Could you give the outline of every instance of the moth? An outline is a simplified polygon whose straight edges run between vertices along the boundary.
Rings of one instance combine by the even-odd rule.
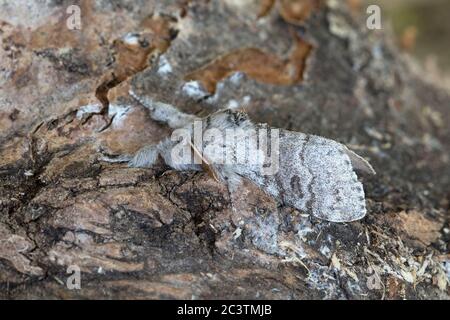
[[[365,194],[362,183],[358,179],[355,169],[374,175],[374,169],[366,160],[349,149],[344,145],[333,140],[313,135],[281,129],[272,128],[266,124],[254,124],[245,112],[232,109],[220,110],[203,118],[181,112],[171,105],[155,101],[148,97],[138,96],[130,89],[130,95],[147,108],[154,120],[165,123],[180,134],[165,138],[157,144],[143,147],[134,155],[121,155],[117,156],[103,155],[100,160],[111,162],[127,162],[130,167],[152,167],[160,158],[170,167],[176,170],[184,170],[207,171],[214,179],[226,183],[230,192],[238,192],[243,179],[247,179],[283,204],[313,215],[318,218],[333,222],[349,222],[363,218],[366,214]],[[182,152],[188,155],[188,161],[180,161]],[[227,137],[223,132],[230,133]]]

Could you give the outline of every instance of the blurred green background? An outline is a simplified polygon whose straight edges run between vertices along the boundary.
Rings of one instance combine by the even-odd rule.
[[[423,64],[438,71],[446,76],[450,75],[450,0],[362,0],[367,5],[372,4],[376,4],[380,6],[382,10],[382,22],[388,21],[392,27],[396,37],[397,43],[406,51],[417,57]]]

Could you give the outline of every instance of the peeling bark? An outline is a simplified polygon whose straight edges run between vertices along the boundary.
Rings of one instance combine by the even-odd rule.
[[[19,4],[0,4],[0,276],[0,298],[260,298],[273,299],[340,298],[355,299],[448,298],[449,188],[449,95],[412,70],[411,65],[381,33],[366,30],[363,19],[350,13],[344,2],[330,1],[318,7],[310,0],[304,11],[288,10],[289,1],[278,1],[279,9],[270,9],[273,1],[262,8],[259,1],[80,1],[83,30],[68,30],[65,26],[67,2],[50,2],[44,7],[21,8]],[[132,153],[147,144],[156,143],[170,133],[167,127],[150,119],[146,109],[128,95],[130,87],[139,94],[199,116],[230,105],[245,105],[252,120],[278,127],[320,135],[343,142],[371,161],[378,175],[364,178],[368,215],[360,221],[342,225],[321,221],[281,204],[248,182],[234,200],[225,187],[204,173],[175,172],[161,165],[146,170],[99,162],[99,148],[115,153]],[[81,290],[69,290],[65,284],[68,265],[81,267]],[[293,36],[309,46],[292,51]],[[136,33],[137,43],[126,43],[126,35]]]

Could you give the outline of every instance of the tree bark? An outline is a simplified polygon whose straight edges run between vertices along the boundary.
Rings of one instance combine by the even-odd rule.
[[[449,250],[449,96],[396,49],[384,32],[367,30],[364,17],[357,14],[342,1],[315,2],[298,11],[286,2],[232,1],[80,1],[81,30],[68,30],[66,9],[73,2],[57,1],[44,5],[1,4],[0,11],[0,283],[0,298],[163,298],[358,299],[448,299]],[[177,172],[161,165],[150,169],[133,169],[120,164],[109,164],[98,161],[100,147],[112,153],[131,153],[170,134],[168,127],[149,118],[147,110],[128,95],[130,89],[155,101],[167,103],[191,114],[205,115],[224,107],[243,105],[254,122],[266,122],[272,126],[319,135],[342,142],[369,160],[377,172],[375,177],[362,177],[367,199],[368,215],[361,221],[343,224],[322,221],[279,203],[248,182],[243,187],[232,211],[228,189],[204,173]],[[69,265],[81,268],[81,288],[72,290],[67,287]]]

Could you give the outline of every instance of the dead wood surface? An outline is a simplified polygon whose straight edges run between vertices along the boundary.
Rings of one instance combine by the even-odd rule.
[[[68,30],[66,25],[68,1],[32,2],[23,8],[20,2],[3,3],[0,9],[0,234],[0,298],[160,298],[369,299],[448,299],[449,259],[449,94],[424,80],[427,75],[411,71],[410,63],[398,52],[383,32],[367,30],[364,17],[353,14],[342,1],[331,1],[319,7],[309,4],[303,10],[286,7],[290,1],[265,1],[263,9],[257,1],[80,1],[82,30]],[[188,112],[203,115],[224,107],[243,104],[253,120],[282,128],[325,136],[340,141],[371,161],[378,174],[374,177],[363,176],[369,214],[361,221],[345,224],[324,222],[280,204],[248,183],[242,190],[233,212],[226,188],[203,173],[176,172],[164,167],[135,170],[119,164],[106,164],[98,161],[99,146],[116,153],[132,153],[145,144],[155,143],[171,132],[165,126],[150,119],[146,110],[127,94],[131,86],[135,91]],[[69,290],[65,284],[69,265],[81,267],[81,290]],[[103,115],[86,116],[102,102],[115,116],[109,128]],[[121,38],[132,31],[140,34],[140,44],[129,44]],[[209,92],[197,94],[190,86],[195,79]]]

